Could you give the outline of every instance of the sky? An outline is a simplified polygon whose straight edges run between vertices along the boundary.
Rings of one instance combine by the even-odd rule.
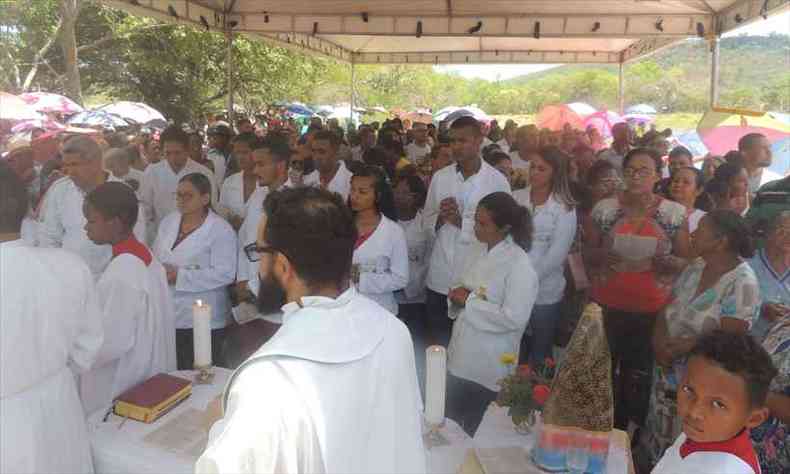
[[[434,66],[435,70],[443,72],[455,72],[466,78],[474,78],[491,80],[495,79],[504,80],[556,67],[559,65],[537,64],[525,64],[521,65],[513,64],[488,64],[486,65],[456,65]],[[741,34],[755,36],[766,36],[773,32],[784,34],[790,34],[790,10],[781,14],[770,17],[766,20],[761,20],[734,30],[722,36],[725,37],[737,36]]]

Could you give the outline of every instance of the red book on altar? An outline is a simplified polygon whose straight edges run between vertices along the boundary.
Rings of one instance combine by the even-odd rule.
[[[114,408],[115,415],[130,418],[150,424],[191,395],[192,384],[189,380],[166,374],[160,373],[133,387],[117,397]]]

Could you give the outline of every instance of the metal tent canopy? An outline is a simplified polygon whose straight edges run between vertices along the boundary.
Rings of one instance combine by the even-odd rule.
[[[231,42],[233,34],[241,34],[272,43],[332,57],[353,64],[427,64],[584,63],[623,64],[688,37],[699,36],[710,39],[713,58],[711,98],[714,104],[717,94],[718,36],[738,27],[787,9],[790,0],[358,0],[101,0],[106,4],[140,15],[225,32]]]

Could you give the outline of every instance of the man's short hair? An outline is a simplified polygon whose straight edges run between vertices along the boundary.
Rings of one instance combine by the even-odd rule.
[[[19,177],[11,168],[7,163],[0,162],[0,232],[7,233],[18,233],[21,229],[22,223],[27,213],[30,202],[30,198],[24,185]]]
[[[246,132],[235,136],[232,140],[232,144],[241,143],[246,143],[250,149],[255,149],[257,144],[259,140],[258,136],[250,132]]]
[[[741,377],[744,381],[747,388],[750,404],[752,408],[764,406],[771,382],[778,372],[774,366],[770,356],[760,344],[747,334],[740,335],[720,330],[716,330],[701,337],[691,351],[689,357],[702,357],[715,364],[730,373]]]
[[[289,163],[292,153],[287,143],[277,139],[270,139],[268,138],[259,142],[254,150],[267,150],[271,154],[274,161],[277,162],[282,162]]]
[[[124,160],[128,165],[131,161],[131,156],[129,151],[125,148],[109,148],[104,154],[105,161]]]
[[[738,142],[738,151],[743,152],[757,144],[758,141],[767,137],[763,134],[757,133],[750,133],[741,137]]]
[[[313,187],[300,187],[273,192],[265,199],[264,208],[267,217],[265,231],[267,243],[287,257],[299,277],[310,287],[325,284],[341,284],[349,277],[354,245],[357,238],[357,231],[352,214],[339,194]]]
[[[106,219],[119,218],[127,230],[132,230],[137,222],[139,207],[139,203],[134,191],[126,184],[118,182],[106,182],[96,188],[87,195],[85,200]]]
[[[73,136],[66,141],[63,146],[62,151],[63,154],[72,154],[79,155],[82,160],[86,160],[93,161],[102,159],[102,152],[100,147],[96,141],[86,136]]]
[[[450,129],[453,130],[457,130],[465,128],[473,128],[476,132],[477,135],[483,135],[480,126],[480,122],[473,117],[469,116],[465,116],[457,119],[451,124]]]
[[[159,141],[163,147],[165,143],[169,142],[173,142],[182,144],[185,148],[189,148],[190,139],[188,134],[179,126],[172,125],[168,127],[161,133]]]
[[[328,141],[333,147],[337,148],[340,144],[340,139],[338,135],[334,132],[329,130],[319,130],[314,136],[313,140],[316,141],[322,140],[323,141]]]

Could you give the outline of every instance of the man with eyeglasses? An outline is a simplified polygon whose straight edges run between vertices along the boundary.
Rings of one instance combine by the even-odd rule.
[[[395,316],[357,292],[349,282],[353,249],[358,235],[352,214],[339,195],[312,186],[281,190],[268,196],[256,243],[249,253],[259,259],[258,274],[261,283],[257,302],[261,313],[284,312],[281,329],[240,367],[229,380],[223,399],[225,416],[211,428],[207,449],[196,462],[195,473],[350,473],[354,472],[425,473],[426,463],[422,437],[421,408],[412,341],[407,328]]]

